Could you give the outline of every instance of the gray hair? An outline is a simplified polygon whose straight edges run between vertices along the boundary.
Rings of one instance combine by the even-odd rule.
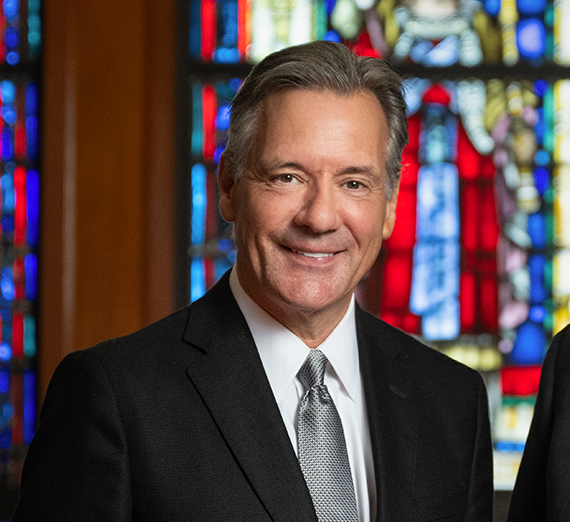
[[[317,41],[306,44],[289,47],[269,55],[252,69],[231,104],[231,120],[227,145],[224,153],[226,165],[234,179],[239,178],[245,169],[255,136],[259,113],[265,98],[280,91],[291,89],[318,91],[322,90],[346,96],[369,90],[379,102],[385,115],[389,134],[385,167],[387,173],[386,192],[389,199],[400,178],[402,152],[408,141],[407,118],[401,78],[385,60],[368,57],[357,57],[344,45],[327,41]]]

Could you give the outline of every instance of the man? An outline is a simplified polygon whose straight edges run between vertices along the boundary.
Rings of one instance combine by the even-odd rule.
[[[23,473],[21,500],[13,521],[49,520],[176,521],[408,521],[450,520],[479,522],[492,520],[492,469],[486,393],[479,375],[360,310],[353,299],[354,288],[375,261],[382,242],[393,230],[402,150],[407,140],[407,125],[400,79],[383,61],[356,57],[343,45],[319,42],[278,51],[255,67],[233,102],[229,142],[219,167],[220,207],[223,217],[236,225],[237,264],[207,295],[190,306],[134,334],[66,357],[54,375]]]
[[[566,327],[556,335],[545,357],[534,415],[512,497],[508,520],[512,522],[544,522],[567,521],[570,517],[570,334],[570,325]]]

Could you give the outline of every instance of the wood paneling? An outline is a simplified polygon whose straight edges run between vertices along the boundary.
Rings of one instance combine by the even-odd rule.
[[[174,307],[174,188],[175,16],[174,1],[106,0],[53,0],[45,5],[43,16],[42,133],[42,170],[39,333],[40,394],[42,398],[55,366],[69,352],[87,347],[105,339],[129,333],[170,312]]]

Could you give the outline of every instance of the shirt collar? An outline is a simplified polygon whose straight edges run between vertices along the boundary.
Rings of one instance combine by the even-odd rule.
[[[276,400],[278,402],[294,379],[307,356],[310,349],[304,342],[269,314],[247,295],[241,286],[235,267],[230,274],[230,287],[236,301],[245,318],[252,335]],[[355,321],[355,305],[353,296],[346,314],[334,330],[318,348],[325,353],[330,363],[326,373],[334,373],[352,400],[356,401],[358,388],[360,384],[359,371],[358,350]]]

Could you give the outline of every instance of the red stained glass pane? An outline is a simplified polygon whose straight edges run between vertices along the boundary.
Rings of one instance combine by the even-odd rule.
[[[27,216],[26,193],[26,171],[24,167],[20,166],[15,169],[14,174],[15,202],[14,221],[15,219],[14,230],[14,246],[21,247],[25,245],[26,237],[26,224]]]
[[[408,313],[403,316],[402,325],[401,327],[405,332],[413,334],[419,334],[420,326],[421,322],[420,317],[412,313]]]
[[[400,186],[402,188],[407,187],[411,187],[415,189],[417,183],[419,167],[420,167],[416,154],[411,152],[406,148],[403,155],[402,160],[402,168]]]
[[[479,308],[481,315],[481,319],[485,330],[492,333],[497,332],[498,328],[497,320],[498,318],[498,306],[497,283],[495,278],[482,278],[480,286],[480,299]]]
[[[15,129],[15,155],[17,159],[25,159],[26,157],[27,150],[26,135],[26,131],[22,124],[16,124]]]
[[[450,104],[451,98],[449,94],[445,88],[439,84],[436,84],[431,87],[424,93],[423,98],[424,103],[432,103],[444,105],[446,106]]]
[[[202,58],[204,61],[211,62],[216,43],[216,4],[215,0],[201,0],[201,19],[202,23],[201,32],[201,46]]]
[[[471,143],[462,126],[460,125],[458,129],[457,138],[457,165],[460,179],[469,180],[473,180],[477,178],[480,172],[480,155]]]
[[[413,116],[408,119],[408,124],[409,142],[405,149],[405,153],[409,153],[413,155],[417,156],[418,151],[420,145],[419,140],[421,124],[421,119],[417,116]]]
[[[248,18],[248,10],[250,10],[250,0],[238,0],[238,39],[237,44],[240,57],[242,60],[246,55],[247,48],[251,39]]]
[[[538,392],[541,370],[541,365],[535,366],[502,367],[501,371],[501,386],[503,395],[518,396],[523,396],[534,395]]]
[[[490,252],[495,252],[497,248],[497,244],[500,230],[496,212],[495,195],[493,186],[487,186],[481,189],[481,207],[480,220],[481,246],[483,250]]]
[[[404,312],[408,310],[410,296],[413,261],[411,255],[401,255],[392,253],[387,256],[384,263],[381,303],[381,310],[388,312],[396,309]]]
[[[461,242],[463,249],[467,252],[476,252],[478,245],[478,230],[480,217],[478,213],[478,208],[477,201],[478,197],[476,186],[468,186],[463,189],[461,197]]]
[[[391,236],[386,241],[386,247],[392,249],[413,249],[415,243],[416,229],[416,193],[414,188],[410,189],[402,187],[399,193],[396,215],[396,220],[394,230]]]
[[[13,272],[13,276],[15,289],[15,299],[25,299],[25,271],[23,258],[19,257],[14,260]]]
[[[213,160],[215,149],[216,151],[216,135],[215,120],[217,111],[216,94],[214,88],[211,86],[204,86],[202,93],[202,112],[204,136],[203,137],[203,157],[206,159]]]
[[[24,349],[23,342],[24,330],[24,326],[23,315],[20,313],[14,313],[12,321],[12,344],[13,354],[16,359],[20,359],[24,357]]]
[[[476,316],[476,312],[475,305],[476,301],[475,297],[476,287],[476,280],[474,274],[471,272],[463,272],[460,277],[460,293],[459,297],[460,303],[460,325],[461,331],[466,332],[472,330],[475,324]]]
[[[481,159],[481,174],[484,178],[493,179],[496,173],[496,168],[493,162],[492,157],[488,156],[483,156]]]

